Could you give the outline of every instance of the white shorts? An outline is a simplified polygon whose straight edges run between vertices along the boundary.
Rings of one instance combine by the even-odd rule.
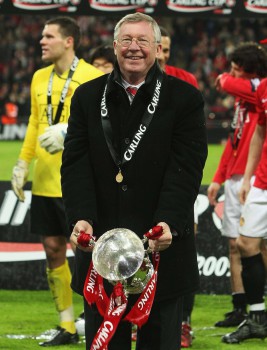
[[[250,190],[244,206],[242,211],[242,215],[240,220],[240,224],[239,233],[244,236],[248,237],[257,238],[262,238],[267,237],[267,190],[263,190],[259,188],[252,186]]]
[[[239,223],[242,211],[242,206],[239,200],[239,193],[242,183],[243,179],[243,175],[235,175],[230,179],[225,182],[224,189],[225,196],[224,207],[224,211],[223,215],[221,232],[222,236],[225,236],[231,238],[237,238],[239,235]]]

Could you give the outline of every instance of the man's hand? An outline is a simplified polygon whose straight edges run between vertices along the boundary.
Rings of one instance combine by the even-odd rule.
[[[246,199],[251,187],[250,182],[249,180],[243,180],[243,182],[239,192],[239,200],[242,205],[245,203]]]
[[[209,201],[210,205],[216,206],[217,202],[216,198],[219,190],[221,186],[219,183],[213,182],[212,182],[208,188],[207,190],[207,194]]]
[[[67,131],[68,124],[64,123],[60,123],[53,125],[46,128],[44,134],[43,134],[39,136],[40,146],[45,149],[45,150],[51,154],[54,154],[64,149],[64,141]]]
[[[23,188],[27,180],[29,172],[29,166],[27,162],[21,159],[19,159],[13,169],[11,183],[12,188],[16,196],[18,197],[19,201],[24,202],[25,198]]]
[[[162,251],[166,249],[171,245],[172,241],[172,236],[169,225],[164,222],[161,222],[156,225],[162,226],[163,230],[163,234],[159,238],[154,240],[150,239],[149,239],[148,243],[151,250],[152,251]]]
[[[84,247],[79,244],[77,240],[81,232],[85,232],[86,234],[93,235],[93,229],[91,225],[87,221],[81,220],[76,223],[73,229],[73,231],[70,237],[70,240],[73,245],[78,248],[84,251],[85,252],[92,252],[94,246],[92,245],[93,246]]]

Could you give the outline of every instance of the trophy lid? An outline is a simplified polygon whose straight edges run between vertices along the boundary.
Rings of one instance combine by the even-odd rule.
[[[142,264],[144,258],[145,252],[143,244],[140,238],[131,230],[123,228],[115,228],[103,234],[96,242],[93,250],[92,257],[94,267],[99,274],[104,278],[113,281],[125,280],[135,274]]]

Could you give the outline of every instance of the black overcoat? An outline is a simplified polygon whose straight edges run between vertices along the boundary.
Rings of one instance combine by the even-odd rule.
[[[207,154],[206,132],[202,96],[198,90],[182,80],[163,74],[163,80],[157,109],[149,126],[135,151],[131,160],[122,165],[123,183],[117,183],[115,179],[118,169],[113,159],[104,134],[101,119],[101,103],[105,86],[108,80],[106,95],[106,105],[112,128],[109,134],[114,149],[121,158],[140,125],[142,117],[152,98],[157,78],[161,72],[156,62],[148,73],[145,83],[139,89],[131,106],[127,94],[122,86],[118,66],[110,76],[106,75],[81,85],[75,92],[72,99],[68,130],[65,142],[61,172],[63,198],[70,227],[79,220],[93,219],[94,236],[98,237],[108,230],[119,227],[131,229],[141,237],[153,226],[162,220],[167,223],[179,233],[168,249],[160,253],[161,258],[159,268],[156,300],[165,299],[195,291],[198,287],[199,280],[193,226],[193,205],[198,193]],[[75,269],[72,282],[73,289],[81,294],[92,253],[85,253],[77,249],[75,261]]]

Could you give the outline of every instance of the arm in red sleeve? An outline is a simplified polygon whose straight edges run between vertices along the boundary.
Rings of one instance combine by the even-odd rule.
[[[262,80],[257,90],[256,95],[257,110],[259,114],[258,119],[258,124],[261,125],[265,125],[266,121],[266,117],[265,110],[267,110],[267,78],[266,78]]]
[[[221,89],[231,95],[253,104],[256,104],[256,91],[261,81],[257,78],[249,80],[250,79],[236,78],[234,77],[228,73],[223,73],[220,78],[220,83]]]
[[[220,184],[224,183],[226,179],[227,169],[228,163],[229,165],[229,160],[232,154],[232,147],[230,137],[227,142],[224,150],[222,155],[218,166],[214,176],[212,182],[216,182]]]

